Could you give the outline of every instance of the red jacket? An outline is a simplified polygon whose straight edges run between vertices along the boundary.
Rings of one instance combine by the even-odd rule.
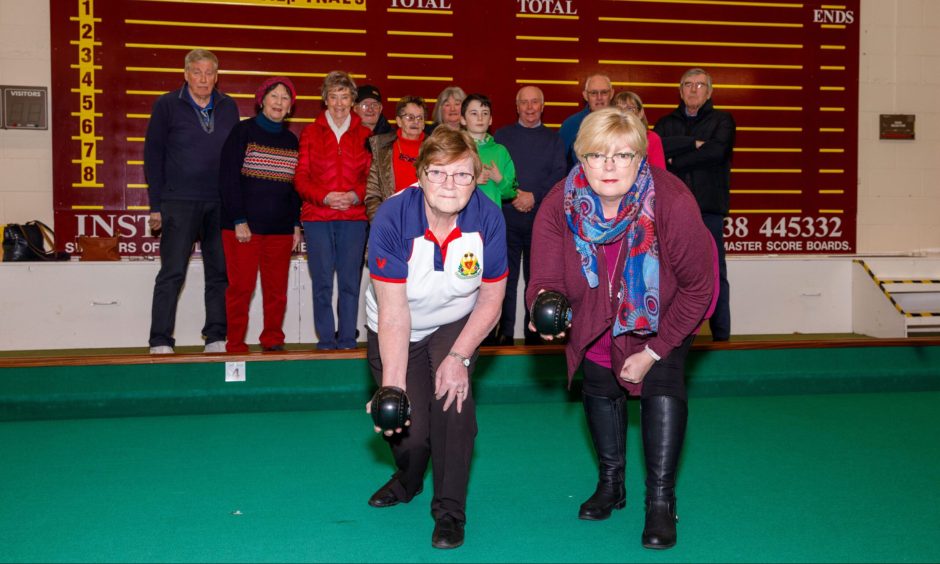
[[[339,144],[329,124],[324,110],[315,121],[303,130],[300,140],[299,160],[295,175],[295,187],[303,201],[301,215],[301,221],[367,220],[364,203],[367,178],[371,162],[371,156],[366,147],[366,141],[372,132],[362,124],[358,115],[351,113],[351,122],[347,131],[342,135]],[[343,211],[335,210],[324,204],[323,199],[329,192],[354,190],[359,198],[359,203]]]
[[[713,239],[704,224],[694,197],[680,180],[665,170],[651,167],[655,188],[655,229],[658,240],[660,264],[660,316],[658,333],[645,338],[631,335],[620,335],[612,340],[611,359],[616,375],[629,355],[643,350],[645,345],[664,358],[688,336],[696,332],[711,304],[716,281],[714,262],[715,249]],[[582,361],[587,350],[594,341],[611,328],[616,314],[617,300],[609,297],[607,285],[603,282],[596,288],[589,288],[581,268],[581,260],[574,243],[574,237],[567,225],[563,206],[564,178],[544,198],[536,217],[532,234],[531,275],[526,293],[526,306],[530,307],[540,289],[560,291],[571,303],[573,317],[566,348],[569,382]],[[606,282],[609,268],[601,251],[598,257],[598,278]],[[626,256],[620,256],[615,272],[622,272]]]

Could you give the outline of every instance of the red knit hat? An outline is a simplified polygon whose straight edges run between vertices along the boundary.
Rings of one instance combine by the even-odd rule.
[[[279,83],[284,85],[287,89],[291,97],[291,105],[294,105],[296,98],[296,91],[292,82],[289,78],[281,76],[267,78],[259,87],[256,92],[255,101],[256,99],[256,105],[260,107],[262,105],[262,101],[269,88]]]

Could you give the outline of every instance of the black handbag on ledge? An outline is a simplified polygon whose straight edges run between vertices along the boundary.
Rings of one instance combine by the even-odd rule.
[[[53,230],[40,221],[31,221],[24,224],[7,224],[3,226],[2,239],[2,261],[8,262],[69,260],[69,254],[55,251],[55,236]],[[46,250],[46,243],[48,243],[51,250]]]

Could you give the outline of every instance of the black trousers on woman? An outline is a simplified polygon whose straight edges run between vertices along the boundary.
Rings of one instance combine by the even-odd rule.
[[[695,336],[690,336],[667,356],[653,365],[643,381],[642,398],[647,398],[655,396],[669,396],[677,398],[683,401],[687,401],[687,396],[685,384],[685,361]],[[583,390],[585,394],[598,397],[603,397],[613,400],[626,394],[626,390],[618,383],[620,367],[607,368],[585,359],[582,364],[583,382]]]
[[[467,396],[462,405],[462,411],[458,414],[455,400],[447,411],[443,411],[446,395],[439,400],[434,397],[435,374],[438,367],[448,354],[470,316],[446,325],[420,341],[410,343],[406,382],[407,392],[412,408],[411,425],[400,434],[384,438],[390,445],[397,469],[393,490],[401,501],[408,501],[421,489],[428,463],[432,464],[434,490],[431,507],[434,520],[449,515],[461,523],[467,522],[465,510],[471,460],[477,429],[477,424],[472,386],[468,386]],[[382,386],[382,365],[377,334],[369,329],[367,336],[367,356],[370,368],[377,385]],[[472,375],[478,355],[475,351],[468,371]]]

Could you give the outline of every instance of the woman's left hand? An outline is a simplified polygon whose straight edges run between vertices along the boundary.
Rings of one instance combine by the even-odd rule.
[[[645,351],[640,351],[629,356],[625,361],[620,373],[620,378],[631,383],[638,384],[642,382],[655,361],[650,354]]]
[[[435,398],[438,399],[447,396],[442,410],[446,412],[456,399],[457,412],[461,414],[463,402],[469,393],[469,381],[468,368],[452,356],[448,355],[441,363],[435,375]]]
[[[236,225],[235,226],[235,236],[237,241],[241,243],[245,243],[250,242],[251,238],[251,232],[249,227],[247,223],[241,223]]]
[[[301,229],[299,226],[295,226],[293,234],[293,242],[292,251],[297,251],[300,249],[300,245],[303,240],[303,237],[301,233]]]

